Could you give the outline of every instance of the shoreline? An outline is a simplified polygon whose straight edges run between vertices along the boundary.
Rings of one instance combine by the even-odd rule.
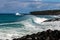
[[[30,34],[32,35],[27,35],[20,38],[15,38],[12,40],[60,40],[60,30],[52,30],[48,29],[48,30],[36,33]]]
[[[41,11],[33,11],[29,13],[32,15],[60,15],[60,10],[45,10]]]

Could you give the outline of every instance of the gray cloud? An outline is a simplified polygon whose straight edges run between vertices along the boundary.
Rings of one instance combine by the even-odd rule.
[[[42,0],[33,0],[33,1],[41,1],[41,2],[21,2],[22,0],[0,0],[0,12],[4,13],[3,12],[9,12],[10,13],[10,12],[30,12],[30,11],[35,11],[36,10],[60,9],[60,3],[46,3],[46,2],[42,2]],[[28,0],[28,1],[32,1],[32,0]],[[25,1],[25,0],[24,0]],[[27,1],[27,0],[26,0]]]

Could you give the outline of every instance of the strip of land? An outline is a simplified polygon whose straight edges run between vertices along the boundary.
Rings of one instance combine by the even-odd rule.
[[[60,15],[60,10],[45,10],[43,11],[34,11],[30,12],[30,14],[35,15]]]

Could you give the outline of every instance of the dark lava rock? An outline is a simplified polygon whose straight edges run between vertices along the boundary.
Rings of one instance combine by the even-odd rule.
[[[20,38],[16,38],[12,40],[60,40],[60,31],[56,30],[53,31],[53,30],[48,29],[47,31],[37,32],[39,33],[28,35],[24,36]]]
[[[52,19],[46,20],[43,22],[47,22],[56,21],[60,21],[60,18],[54,18]]]

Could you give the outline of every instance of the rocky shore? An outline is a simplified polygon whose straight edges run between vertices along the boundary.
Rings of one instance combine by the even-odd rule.
[[[54,18],[52,19],[46,20],[43,22],[47,22],[56,21],[60,21],[60,18]]]
[[[24,36],[20,38],[16,38],[12,40],[60,40],[60,30],[52,30],[48,29],[48,30],[40,32],[33,34]]]

